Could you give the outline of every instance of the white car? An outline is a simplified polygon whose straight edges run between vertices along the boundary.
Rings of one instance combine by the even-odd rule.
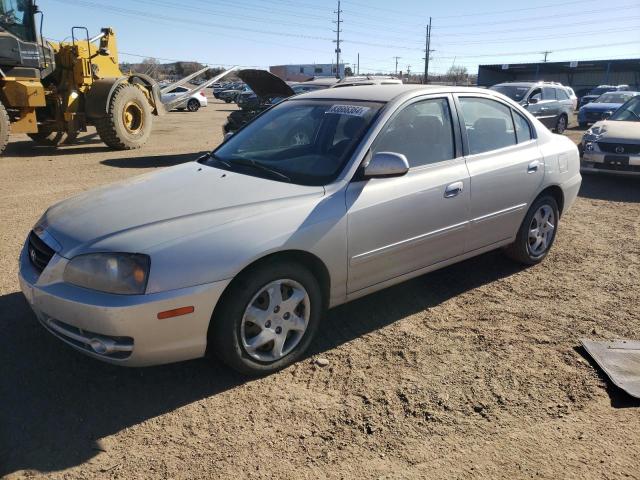
[[[497,92],[472,88],[405,85],[371,86],[319,90],[289,97],[255,118],[209,154],[199,159],[75,196],[48,209],[29,235],[20,258],[20,282],[24,294],[44,327],[67,344],[95,358],[121,365],[142,366],[215,355],[241,373],[264,374],[283,368],[302,356],[312,340],[326,309],[425,273],[501,247],[516,261],[530,265],[542,262],[554,243],[560,218],[574,202],[581,184],[578,149],[569,138],[552,133],[525,109]]]
[[[208,103],[205,93],[202,90],[195,93],[188,97],[181,103],[174,107],[172,109],[182,110],[186,109],[191,112],[196,112],[202,107],[206,107]],[[162,102],[166,104],[181,96],[182,96],[191,91],[189,88],[183,86],[179,86],[164,94],[161,97]]]

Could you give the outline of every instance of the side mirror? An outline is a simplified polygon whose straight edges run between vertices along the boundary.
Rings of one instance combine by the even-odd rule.
[[[375,178],[395,177],[405,175],[409,169],[409,165],[405,155],[391,152],[377,152],[364,167],[363,174],[364,179]]]
[[[539,98],[535,97],[531,97],[528,101],[529,104],[537,104],[539,102]]]
[[[226,134],[225,132],[224,138],[223,136],[224,140],[225,141],[226,141],[234,135],[234,132],[227,132]]]

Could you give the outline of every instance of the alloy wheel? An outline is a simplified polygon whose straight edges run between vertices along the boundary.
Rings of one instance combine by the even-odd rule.
[[[555,233],[555,217],[553,209],[548,205],[542,205],[535,213],[530,223],[527,246],[529,253],[534,257],[539,257],[545,253],[551,244]]]
[[[240,330],[242,345],[247,354],[253,358],[262,362],[274,362],[289,354],[301,341],[308,327],[311,309],[309,295],[301,284],[291,279],[281,279],[273,281],[261,288],[248,304],[243,315]]]

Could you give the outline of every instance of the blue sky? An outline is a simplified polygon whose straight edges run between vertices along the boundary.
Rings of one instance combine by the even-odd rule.
[[[515,63],[542,60],[544,51],[550,51],[548,61],[561,61],[640,57],[640,0],[611,0],[605,4],[600,0],[533,0],[517,2],[464,0],[449,2],[430,2],[418,0],[342,0],[342,55],[345,63],[355,63],[360,52],[360,71],[395,72],[395,56],[400,57],[397,70],[419,72],[424,70],[425,29],[429,16],[433,17],[430,72],[444,73],[452,64],[465,66],[474,73],[480,63]],[[139,61],[136,55],[171,60],[194,60],[214,65],[236,65],[260,67],[289,63],[327,63],[335,61],[334,24],[337,1],[317,0],[106,0],[39,0],[38,4],[45,14],[43,31],[46,37],[59,40],[68,37],[73,25],[87,26],[92,34],[107,25],[116,29],[122,61]]]

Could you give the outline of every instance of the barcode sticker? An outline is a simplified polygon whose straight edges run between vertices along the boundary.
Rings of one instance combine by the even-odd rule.
[[[370,110],[370,107],[357,106],[351,105],[334,105],[324,113],[331,114],[336,114],[353,116],[362,117]]]

